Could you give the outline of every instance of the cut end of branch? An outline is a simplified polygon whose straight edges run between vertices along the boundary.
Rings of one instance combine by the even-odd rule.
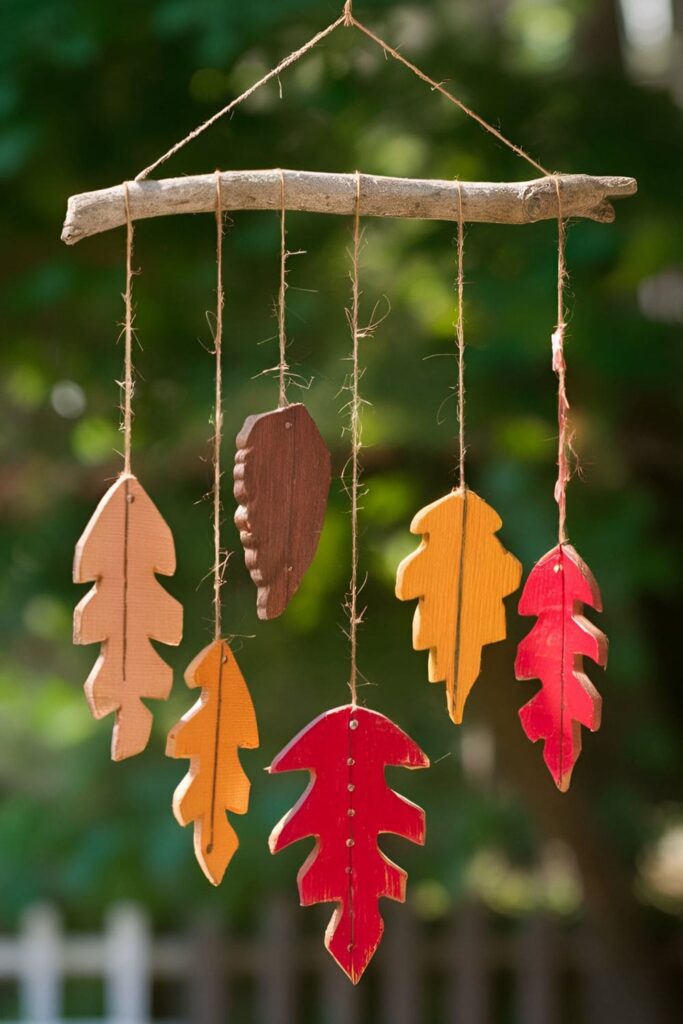
[[[81,229],[72,221],[72,199],[70,199],[68,207],[67,214],[61,233],[61,240],[67,245],[73,245],[89,234]]]
[[[589,219],[602,223],[613,223],[616,217],[616,213],[612,203],[605,199],[594,208],[588,215]]]

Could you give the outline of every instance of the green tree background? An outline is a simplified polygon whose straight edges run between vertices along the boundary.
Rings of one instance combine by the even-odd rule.
[[[147,904],[159,926],[177,926],[203,904],[246,919],[267,889],[293,890],[300,848],[271,859],[266,834],[300,792],[300,779],[268,778],[262,769],[293,734],[323,709],[345,702],[348,665],[342,604],[349,573],[349,515],[338,477],[349,451],[341,390],[348,368],[349,222],[299,213],[288,216],[289,248],[306,250],[291,260],[288,317],[291,361],[331,451],[336,475],[319,555],[283,619],[261,624],[231,518],[232,441],[245,416],[276,404],[274,303],[278,276],[278,217],[267,213],[234,214],[225,244],[225,541],[233,551],[225,592],[225,618],[258,711],[263,746],[242,756],[253,785],[251,811],[238,825],[242,846],[220,891],[211,890],[193,860],[191,835],[173,822],[169,801],[185,765],[164,758],[164,733],[195,698],[182,683],[182,669],[211,634],[209,447],[213,371],[206,318],[215,301],[214,222],[208,215],[144,222],[137,231],[134,468],[175,532],[179,569],[167,587],[185,604],[185,638],[172,659],[177,677],[172,699],[157,709],[154,738],[145,756],[116,766],[109,763],[110,721],[92,722],[80,690],[97,650],[71,647],[71,612],[80,592],[70,582],[73,546],[101,494],[117,471],[124,239],[121,229],[65,249],[58,237],[68,195],[127,179],[339,13],[329,0],[86,2],[82,0],[4,0],[0,14],[0,175],[2,179],[2,397],[0,743],[0,889],[6,926],[35,899],[57,901],[73,926],[94,924],[111,901],[131,897]],[[366,223],[362,263],[363,317],[383,316],[374,338],[363,343],[365,475],[361,541],[367,615],[359,638],[364,700],[405,726],[432,758],[432,771],[395,779],[398,788],[427,809],[430,835],[425,851],[397,846],[418,912],[434,919],[473,892],[497,909],[520,914],[539,906],[570,917],[593,911],[607,926],[668,943],[683,907],[679,636],[680,324],[683,138],[680,109],[665,89],[640,85],[623,70],[612,4],[573,0],[410,4],[365,0],[356,12],[550,168],[637,176],[639,195],[619,204],[614,226],[580,222],[570,227],[569,392],[582,468],[569,493],[569,534],[601,584],[611,646],[609,671],[590,670],[604,697],[604,727],[586,740],[570,795],[556,794],[540,755],[521,735],[516,711],[536,687],[513,678],[514,643],[526,629],[509,600],[510,642],[488,650],[463,729],[454,729],[445,712],[443,689],[426,684],[426,656],[409,649],[412,609],[392,597],[396,564],[415,544],[407,529],[413,513],[453,485],[455,468],[454,225],[416,221]],[[300,65],[219,124],[166,166],[164,175],[249,167],[283,167],[500,181],[530,177],[526,166],[355,32],[341,30]],[[466,237],[467,426],[470,483],[501,512],[504,544],[522,559],[526,571],[555,542],[555,383],[550,366],[550,335],[555,315],[556,224],[518,227],[470,225]]]

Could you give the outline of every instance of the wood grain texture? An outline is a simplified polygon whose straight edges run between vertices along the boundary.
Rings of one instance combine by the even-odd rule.
[[[584,671],[582,658],[587,655],[602,667],[606,667],[608,648],[607,637],[581,613],[585,604],[601,612],[602,602],[598,586],[589,569],[571,545],[564,543],[553,548],[533,568],[524,587],[519,605],[520,615],[538,615],[538,621],[519,645],[515,665],[515,674],[519,680],[541,679],[541,689],[520,711],[520,718],[525,732],[531,741],[544,740],[544,760],[558,788],[563,792],[569,788],[572,772],[581,750],[581,724],[594,732],[600,727],[602,700]]]
[[[248,808],[250,783],[240,763],[238,748],[255,749],[259,744],[256,717],[250,694],[231,649],[225,640],[215,640],[198,654],[187,668],[185,678],[188,686],[202,691],[198,701],[169,732],[166,751],[169,757],[190,759],[190,769],[175,791],[173,802],[174,815],[182,827],[194,821],[194,843],[197,860],[208,879],[216,886],[220,883],[239,844],[238,838],[225,812],[245,814]]]
[[[400,563],[397,573],[396,594],[400,600],[419,599],[413,622],[413,647],[417,650],[429,649],[428,674],[430,682],[445,681],[448,711],[455,724],[461,723],[466,699],[480,672],[482,647],[506,638],[504,598],[518,588],[521,578],[521,565],[515,557],[505,550],[495,535],[503,524],[498,514],[470,489],[461,489],[450,493],[421,510],[412,521],[410,531],[423,537],[420,547]]]
[[[182,636],[182,607],[159,583],[154,574],[173,575],[176,565],[173,537],[169,528],[135,476],[123,473],[103,497],[76,546],[73,573],[75,583],[96,582],[94,586],[77,605],[74,615],[74,644],[102,643],[101,652],[85,684],[86,697],[93,716],[98,719],[114,712],[116,717],[112,737],[112,758],[117,761],[139,753],[147,746],[152,726],[152,713],[142,701],[147,698],[167,700],[172,686],[172,671],[152,645],[151,640],[178,646]]]
[[[323,902],[338,903],[325,935],[326,948],[355,985],[378,947],[384,926],[378,903],[381,896],[404,902],[408,874],[384,856],[377,843],[379,833],[392,833],[422,845],[425,841],[425,814],[418,806],[389,789],[385,777],[386,765],[419,768],[430,766],[428,758],[407,734],[379,713],[350,704],[324,713],[303,729],[273,761],[269,772],[309,770],[311,778],[308,787],[294,808],[275,826],[268,843],[273,854],[301,839],[315,836],[316,844],[299,871],[297,879],[302,906]]]
[[[273,619],[281,614],[298,588],[315,554],[323,524],[331,478],[330,454],[312,418],[302,403],[247,418],[238,436],[234,470],[234,495],[239,504],[234,517],[245,552],[245,563],[257,588],[257,613],[260,619]]]
[[[281,210],[283,172],[285,179],[286,210],[352,216],[355,210],[356,175],[292,170],[267,169],[222,172],[220,176],[223,205],[226,210]],[[396,178],[362,174],[360,216],[398,217],[453,221],[458,217],[458,191],[455,181]],[[557,195],[553,180],[549,177],[520,182],[462,182],[463,217],[470,222],[524,224],[557,217]],[[214,212],[217,180],[214,173],[171,178],[127,182],[132,220],[179,214]],[[615,213],[610,199],[634,195],[638,183],[631,177],[559,174],[564,216],[584,217],[601,222],[613,222]],[[84,238],[126,224],[124,185],[70,196],[61,238],[69,246]]]

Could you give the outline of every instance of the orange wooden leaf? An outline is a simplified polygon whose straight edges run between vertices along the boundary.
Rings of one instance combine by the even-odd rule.
[[[239,504],[234,517],[245,552],[245,563],[257,588],[257,614],[260,619],[271,619],[281,615],[296,592],[316,553],[324,519],[330,483],[330,454],[315,423],[303,404],[298,403],[262,414],[247,417],[238,437],[234,468],[234,495]]]
[[[190,759],[190,770],[176,789],[173,800],[174,815],[182,827],[194,821],[194,845],[197,859],[208,879],[215,885],[219,885],[239,843],[225,811],[244,815],[248,808],[250,783],[240,764],[238,748],[258,748],[259,742],[255,712],[248,689],[228,643],[222,640],[215,640],[198,654],[186,670],[185,679],[189,687],[202,689],[199,700],[169,732],[166,751],[169,757]]]
[[[420,599],[413,621],[413,647],[417,650],[429,649],[428,675],[430,682],[445,681],[448,711],[455,724],[461,723],[466,699],[480,672],[482,646],[506,638],[504,598],[518,588],[521,578],[521,565],[515,557],[505,550],[495,534],[503,524],[496,511],[470,489],[459,489],[425,507],[413,519],[410,530],[423,536],[421,546],[399,564],[395,594],[402,600]]]
[[[122,474],[103,497],[76,546],[73,575],[76,584],[95,581],[95,585],[77,605],[74,615],[74,642],[78,644],[102,643],[101,652],[85,684],[85,693],[93,716],[98,719],[114,712],[116,717],[112,738],[112,758],[117,761],[136,754],[146,747],[152,729],[152,714],[142,701],[146,698],[167,700],[172,686],[172,671],[149,641],[154,640],[171,645],[179,645],[182,634],[182,607],[159,583],[154,574],[173,575],[176,567],[174,544],[170,529],[137,479],[131,474]]]

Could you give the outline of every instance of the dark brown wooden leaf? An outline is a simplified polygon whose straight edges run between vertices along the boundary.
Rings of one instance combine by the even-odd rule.
[[[257,613],[260,619],[273,619],[281,614],[298,588],[315,554],[323,524],[331,477],[330,454],[313,420],[302,403],[247,418],[238,436],[234,470],[234,495],[239,505],[234,517],[245,551],[245,563],[257,588]]]

